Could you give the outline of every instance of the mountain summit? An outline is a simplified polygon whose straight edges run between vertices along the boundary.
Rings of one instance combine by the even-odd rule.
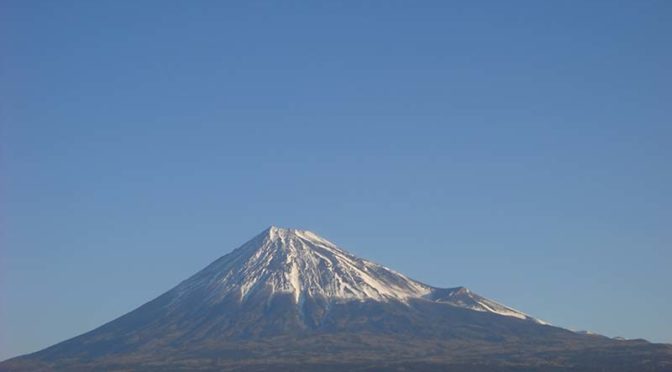
[[[595,335],[584,335],[548,325],[523,313],[478,295],[463,287],[438,288],[419,282],[378,264],[357,257],[310,231],[270,227],[243,245],[217,260],[164,294],[123,316],[89,332],[35,353],[0,363],[0,371],[48,370],[281,370],[369,369],[478,370],[581,367],[614,370],[653,370],[672,367],[672,347],[639,341],[618,341]]]
[[[219,296],[240,295],[240,301],[247,301],[249,297],[261,292],[268,296],[279,294],[290,294],[296,303],[300,303],[307,297],[317,297],[327,300],[345,301],[350,300],[403,301],[407,299],[425,296],[431,292],[431,288],[374,263],[360,259],[339,248],[334,244],[309,231],[274,227],[268,229],[230,254],[223,257],[189,280],[187,286],[192,287],[202,285],[210,286],[211,291]]]
[[[356,257],[327,240],[310,231],[271,226],[260,234],[230,254],[221,258],[176,288],[179,295],[176,301],[197,289],[210,293],[207,300],[214,304],[226,297],[238,298],[241,303],[253,298],[270,298],[276,295],[290,295],[298,306],[302,307],[306,299],[328,302],[367,301],[393,301],[408,302],[410,298],[449,303],[455,306],[544,323],[523,313],[479,296],[462,287],[447,289],[440,289],[418,282],[390,269],[370,261]]]

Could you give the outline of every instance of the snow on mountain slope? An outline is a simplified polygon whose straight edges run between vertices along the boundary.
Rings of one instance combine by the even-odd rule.
[[[421,297],[430,293],[432,288],[372,262],[358,258],[339,248],[334,244],[308,231],[271,227],[236,250],[216,261],[194,276],[181,284],[178,288],[185,291],[198,286],[207,286],[214,297],[221,297],[234,292],[239,293],[242,302],[257,291],[265,290],[271,293],[291,293],[297,303],[305,296],[321,297],[338,300],[363,300],[367,299],[385,301],[393,299],[403,301],[409,298]]]
[[[456,288],[440,289],[435,289],[429,298],[437,302],[446,303],[476,311],[493,313],[532,321],[539,324],[546,325],[550,323],[532,317],[524,313],[483,297],[474,293],[467,288],[461,287]]]
[[[386,302],[391,301],[407,302],[412,299],[446,303],[454,306],[482,312],[486,312],[544,323],[525,314],[477,295],[462,287],[446,289],[436,288],[414,280],[383,266],[354,256],[327,240],[309,231],[280,228],[273,226],[229,254],[222,257],[175,288],[174,303],[184,300],[193,292],[207,293],[207,302],[216,303],[234,295],[242,303],[257,294],[291,294],[296,304],[301,304],[307,296],[336,302],[369,300]]]

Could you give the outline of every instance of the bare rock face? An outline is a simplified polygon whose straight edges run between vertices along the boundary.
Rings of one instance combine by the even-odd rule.
[[[651,344],[644,341],[619,341],[596,335],[586,335],[551,326],[526,314],[480,296],[463,287],[441,289],[416,281],[383,266],[357,257],[309,231],[271,227],[237,249],[222,257],[169,291],[131,312],[92,331],[35,353],[0,363],[0,370],[296,370],[393,369],[430,370],[564,370],[672,370],[672,346]]]

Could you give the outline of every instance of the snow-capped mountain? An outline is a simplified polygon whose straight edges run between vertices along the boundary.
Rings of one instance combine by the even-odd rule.
[[[581,366],[585,370],[664,370],[672,365],[672,346],[650,344],[641,340],[625,341],[580,334],[546,324],[523,313],[473,293],[465,287],[439,288],[419,282],[388,268],[353,255],[309,231],[271,227],[150,302],[94,330],[35,353],[0,363],[0,371],[181,370],[286,370],[290,371],[367,370],[373,367],[384,370],[481,370],[485,364],[490,371],[518,366],[534,370]]]
[[[262,292],[267,296],[278,294],[290,294],[297,306],[302,306],[307,297],[336,302],[355,301],[395,301],[406,302],[410,299],[435,301],[482,312],[486,312],[544,323],[523,313],[477,295],[462,287],[443,289],[436,288],[409,278],[402,274],[370,261],[356,257],[327,240],[310,231],[281,228],[272,226],[231,253],[219,259],[174,289],[177,294],[174,301],[179,302],[195,290],[202,290],[208,293],[207,302],[216,303],[230,296],[239,297],[239,301],[244,302],[258,292]]]
[[[369,300],[384,301],[423,297],[431,292],[431,288],[375,263],[358,258],[339,248],[334,244],[309,231],[271,227],[231,253],[221,258],[179,286],[177,290],[187,292],[196,287],[207,286],[214,297],[210,300],[216,301],[232,293],[239,294],[241,301],[246,301],[250,296],[259,291],[266,291],[270,296],[277,293],[290,294],[297,304],[306,296],[319,297],[336,301],[359,300]]]

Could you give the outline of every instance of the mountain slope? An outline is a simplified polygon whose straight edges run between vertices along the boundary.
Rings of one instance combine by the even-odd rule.
[[[615,368],[628,367],[656,369],[672,366],[672,347],[637,341],[615,341],[604,337],[583,335],[548,325],[525,314],[475,294],[463,287],[440,289],[421,283],[380,265],[358,258],[311,232],[271,227],[237,249],[222,257],[169,291],[135,310],[92,331],[38,352],[0,364],[0,370],[172,369],[270,369],[282,365],[284,369],[366,368],[387,365],[392,369],[410,364],[444,370],[478,365],[478,369],[591,366]]]

